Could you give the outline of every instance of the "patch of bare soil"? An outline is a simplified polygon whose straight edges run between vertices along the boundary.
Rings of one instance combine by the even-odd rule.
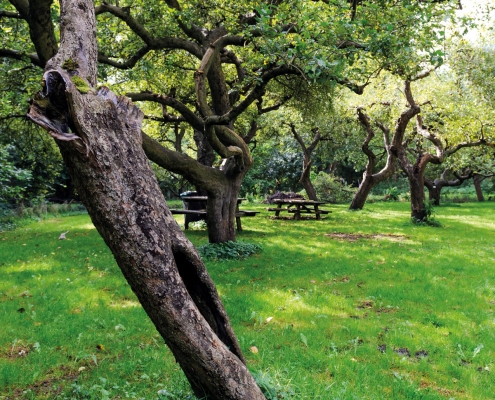
[[[23,398],[25,391],[35,395],[35,398],[42,398],[47,399],[54,398],[63,390],[63,385],[58,385],[64,381],[75,381],[79,375],[77,372],[71,372],[68,367],[62,366],[60,369],[64,372],[62,376],[58,376],[50,377],[22,388],[15,388],[2,399],[7,400],[11,400]]]
[[[33,350],[33,346],[24,344],[21,339],[13,345],[9,345],[0,351],[0,357],[5,358],[12,360],[25,357]]]
[[[391,238],[399,240],[404,240],[408,238],[408,237],[404,235],[384,234],[363,234],[343,233],[335,232],[333,233],[329,233],[324,235],[331,238],[339,240],[354,241],[361,239],[374,239]]]

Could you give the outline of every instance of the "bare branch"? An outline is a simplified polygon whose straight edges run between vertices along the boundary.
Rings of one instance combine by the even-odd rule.
[[[98,62],[112,66],[119,69],[130,69],[134,67],[138,61],[144,57],[152,49],[146,45],[140,49],[131,57],[127,60],[123,62],[115,61],[106,56],[102,52],[98,52]]]
[[[200,59],[202,58],[201,48],[191,41],[180,38],[165,37],[161,38],[154,38],[145,28],[142,24],[141,24],[127,12],[123,8],[111,5],[107,3],[103,3],[101,6],[97,7],[99,15],[100,13],[107,12],[124,21],[131,30],[151,49],[155,50],[168,48],[169,49],[181,49],[186,51]]]
[[[0,57],[5,57],[20,60],[24,60],[29,59],[30,62],[35,65],[39,67],[43,68],[43,66],[39,58],[36,54],[33,54],[29,55],[23,52],[15,50],[4,49],[0,49]]]
[[[139,93],[128,93],[125,95],[133,101],[150,101],[154,102],[171,107],[180,113],[184,119],[186,121],[195,129],[202,131],[204,130],[204,124],[202,120],[192,111],[184,104],[178,100],[174,97],[170,96],[160,95],[148,92],[143,92]]]
[[[17,19],[25,19],[18,13],[4,10],[0,10],[0,18],[4,17],[8,18]]]

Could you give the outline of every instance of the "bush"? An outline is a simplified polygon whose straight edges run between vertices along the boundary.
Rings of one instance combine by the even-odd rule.
[[[26,170],[15,167],[14,163],[9,160],[9,146],[0,146],[0,202],[5,204],[12,200],[18,200],[22,198],[32,178],[31,172]]]
[[[234,259],[243,259],[248,257],[251,255],[261,252],[262,248],[257,244],[242,242],[235,242],[229,241],[222,243],[209,243],[198,248],[200,254],[204,259],[211,260]]]
[[[351,187],[345,183],[339,178],[331,174],[320,172],[314,180],[313,185],[319,200],[331,203],[347,203],[351,201],[357,189]]]

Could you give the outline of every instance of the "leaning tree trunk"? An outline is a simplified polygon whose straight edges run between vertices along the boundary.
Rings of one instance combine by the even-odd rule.
[[[142,112],[125,97],[118,97],[106,88],[94,89],[96,82],[96,52],[94,4],[88,0],[61,0],[61,47],[56,56],[49,61],[44,77],[44,90],[35,97],[28,117],[48,131],[56,140],[68,170],[96,228],[112,252],[124,276],[158,331],[172,351],[190,383],[196,396],[214,399],[265,399],[245,365],[243,357],[216,289],[197,252],[180,230],[168,208],[142,148],[141,137]],[[69,72],[59,67],[68,67],[70,61]]]
[[[359,186],[358,190],[355,194],[350,205],[350,210],[362,210],[371,191],[375,185],[374,181],[373,176],[365,172],[363,175],[363,180]]]
[[[477,199],[479,202],[483,202],[485,200],[484,197],[481,187],[481,183],[484,179],[484,177],[480,175],[476,174],[475,174],[473,178],[474,185],[477,197]]]
[[[312,183],[310,178],[311,172],[311,166],[312,162],[305,154],[303,164],[303,170],[299,181],[305,190],[308,197],[308,199],[312,200],[317,201],[318,199],[315,188]]]

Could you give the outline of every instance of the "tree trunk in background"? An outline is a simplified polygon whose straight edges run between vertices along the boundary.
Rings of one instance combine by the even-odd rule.
[[[425,202],[424,179],[423,173],[419,171],[414,171],[414,173],[408,176],[410,188],[411,200],[411,217],[418,221],[426,221],[428,218]]]
[[[367,198],[374,186],[387,179],[395,172],[397,160],[396,154],[391,150],[390,133],[388,128],[381,123],[377,122],[376,125],[382,130],[383,134],[384,146],[387,153],[387,159],[386,164],[379,172],[373,173],[376,163],[376,156],[369,146],[370,142],[374,138],[375,134],[368,115],[366,115],[363,108],[358,107],[358,118],[361,124],[365,129],[367,133],[366,137],[361,148],[368,159],[361,184],[359,186],[358,190],[354,196],[349,208],[352,210],[361,210],[364,206]],[[397,123],[392,140],[397,141],[396,137],[403,134],[407,123]],[[411,118],[413,114],[409,110],[401,114],[401,118]]]
[[[245,365],[242,354],[214,284],[197,252],[180,230],[168,208],[142,148],[141,133],[142,112],[125,97],[118,97],[106,88],[92,89],[96,84],[96,52],[94,4],[89,0],[61,0],[61,47],[57,55],[48,62],[44,78],[44,91],[35,97],[29,115],[32,120],[45,129],[56,139],[68,170],[96,228],[112,252],[124,276],[158,331],[172,351],[190,383],[196,396],[211,399],[265,399]],[[59,67],[70,59],[78,70],[67,72]]]
[[[222,171],[224,178],[215,182],[214,190],[208,189],[207,218],[209,243],[220,243],[228,241],[236,241],[235,222],[235,218],[237,207],[237,201],[241,185],[247,169],[241,173],[233,171],[235,167],[235,162],[233,158],[224,160],[220,169]]]
[[[473,178],[475,190],[476,191],[477,199],[479,202],[483,202],[485,200],[482,191],[481,187],[481,183],[484,179],[484,177],[480,175],[476,174],[475,174]]]
[[[429,193],[429,199],[432,203],[433,205],[438,206],[440,205],[441,189],[442,191],[443,185],[435,181],[431,181],[425,178],[424,184],[427,188]]]
[[[363,180],[359,186],[358,190],[355,194],[350,205],[350,210],[361,210],[364,206],[369,195],[375,184],[373,180],[373,176],[365,172],[363,175]]]
[[[312,183],[310,178],[311,170],[311,166],[312,162],[307,157],[304,153],[303,170],[299,181],[305,190],[308,197],[308,199],[316,201],[318,200],[317,196],[316,191]]]

